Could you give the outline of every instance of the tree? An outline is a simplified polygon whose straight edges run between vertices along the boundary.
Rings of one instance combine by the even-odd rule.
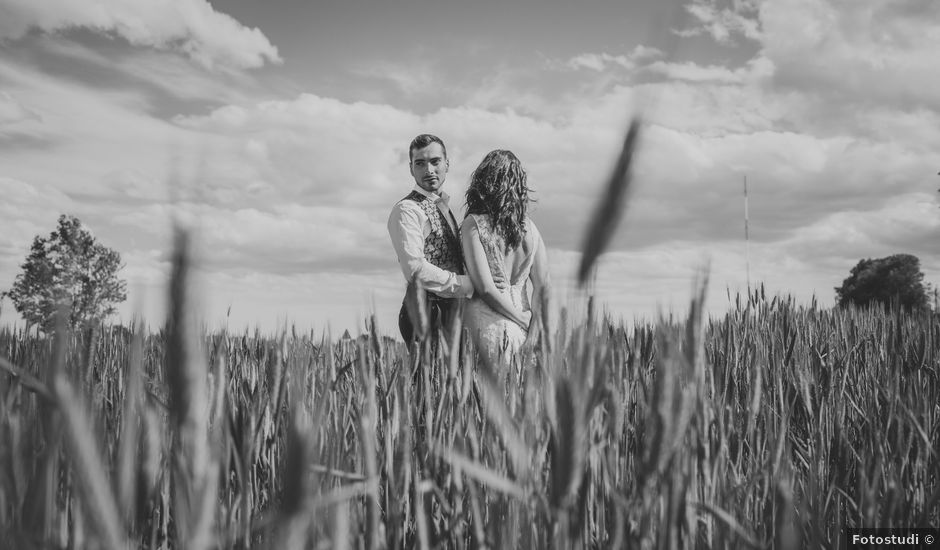
[[[29,325],[38,325],[44,332],[51,333],[60,303],[68,306],[70,326],[101,320],[115,312],[115,304],[126,301],[126,282],[117,278],[116,273],[122,266],[119,253],[100,244],[75,216],[61,215],[57,227],[46,239],[38,236],[34,239],[28,256],[11,289],[0,294],[0,298],[9,297],[15,308]]]
[[[924,275],[920,269],[919,258],[909,254],[896,254],[885,258],[860,260],[840,286],[835,288],[839,305],[855,304],[860,305],[879,303],[889,305],[896,302],[906,309],[916,309],[928,307],[928,297],[926,288],[923,282]]]

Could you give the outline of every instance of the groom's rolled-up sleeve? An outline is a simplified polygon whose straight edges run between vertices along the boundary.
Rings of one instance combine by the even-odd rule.
[[[424,214],[419,207],[408,201],[401,201],[393,208],[388,221],[388,232],[397,256],[399,265],[407,282],[416,277],[425,290],[443,298],[470,297],[473,293],[473,286],[468,276],[459,274],[439,268],[426,260],[424,253]]]

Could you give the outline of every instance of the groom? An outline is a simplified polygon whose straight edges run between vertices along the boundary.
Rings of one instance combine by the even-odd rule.
[[[409,147],[409,170],[416,183],[411,193],[396,203],[391,210],[387,227],[401,269],[407,282],[415,279],[427,291],[429,316],[432,328],[448,323],[453,315],[457,298],[468,297],[473,294],[473,286],[465,271],[457,223],[448,203],[449,196],[441,191],[449,166],[445,145],[438,136],[422,134],[414,138]],[[399,316],[399,328],[406,343],[410,345],[415,339],[414,329],[403,303]]]

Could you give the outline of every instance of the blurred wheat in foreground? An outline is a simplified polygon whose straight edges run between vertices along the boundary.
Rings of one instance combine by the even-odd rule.
[[[155,333],[110,325],[44,339],[7,329],[0,332],[0,543],[6,548],[619,548],[838,547],[843,527],[940,526],[940,322],[935,314],[805,307],[757,292],[741,298],[722,319],[702,318],[703,284],[695,290],[689,320],[626,327],[609,319],[564,319],[497,373],[477,367],[470,345],[423,344],[412,358],[401,343],[370,333],[337,343],[311,334],[202,334],[195,323],[187,291],[187,241],[177,241],[168,327]]]

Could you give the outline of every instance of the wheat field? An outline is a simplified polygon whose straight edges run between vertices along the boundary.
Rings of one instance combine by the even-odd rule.
[[[7,329],[0,331],[0,536],[5,548],[729,548],[839,548],[844,527],[940,526],[940,316],[879,309],[832,309],[764,295],[761,289],[737,298],[725,316],[703,317],[704,282],[695,289],[688,320],[629,325],[596,315],[590,303],[585,318],[540,319],[540,340],[494,370],[478,364],[468,343],[448,345],[449,338],[430,338],[410,355],[402,343],[370,331],[353,340],[286,331],[278,335],[210,333],[199,326],[190,304],[186,239],[179,240],[170,290],[170,321],[159,331],[104,325],[45,338]]]

